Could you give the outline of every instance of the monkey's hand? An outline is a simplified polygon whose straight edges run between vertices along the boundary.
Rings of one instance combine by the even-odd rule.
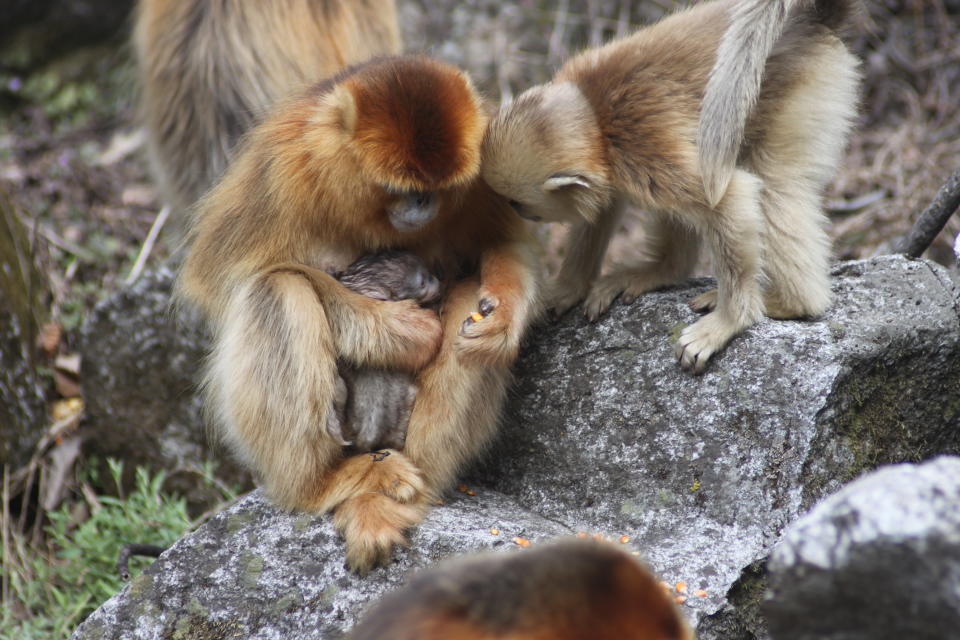
[[[468,316],[463,322],[458,332],[455,348],[460,358],[484,364],[509,364],[515,359],[519,349],[519,332],[514,328],[512,305],[500,302],[493,294],[481,287],[478,311]]]
[[[442,339],[442,327],[437,313],[432,310],[422,308],[413,300],[403,300],[394,302],[374,302],[382,310],[383,328],[391,337],[395,354],[387,359],[392,365],[413,371],[417,371],[432,361],[440,347]]]

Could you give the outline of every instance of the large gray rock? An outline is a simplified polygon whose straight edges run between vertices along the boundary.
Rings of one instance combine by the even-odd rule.
[[[571,533],[562,525],[521,509],[507,497],[486,491],[475,497],[459,497],[435,508],[412,536],[410,547],[397,552],[394,564],[361,577],[344,569],[344,546],[327,518],[282,512],[265,500],[259,490],[178,542],[119,595],[98,610],[76,631],[74,638],[149,638],[179,640],[202,638],[317,639],[339,638],[353,624],[365,606],[386,590],[400,585],[411,570],[424,567],[442,558],[467,550],[514,549],[513,536],[549,537]]]
[[[895,465],[866,475],[820,503],[812,511],[790,526],[771,556],[769,564],[771,589],[764,607],[772,635],[777,640],[938,640],[960,634],[960,458],[945,457],[920,465]]]
[[[576,314],[557,325],[539,328],[519,364],[512,413],[488,468],[481,476],[488,486],[517,498],[521,505],[572,526],[629,535],[665,579],[705,589],[711,597],[686,601],[702,639],[744,637],[764,633],[756,615],[763,590],[760,567],[782,529],[819,498],[881,462],[919,459],[934,453],[960,451],[960,321],[957,285],[934,263],[889,256],[839,265],[834,274],[835,303],[823,317],[811,322],[765,320],[734,340],[701,377],[690,377],[673,364],[673,337],[697,317],[685,304],[708,285],[645,296],[629,307],[618,305],[594,328]]]
[[[218,476],[231,483],[244,483],[249,477],[213,444],[203,424],[201,399],[197,391],[208,340],[198,321],[188,314],[178,315],[170,305],[174,274],[169,268],[163,267],[139,279],[132,287],[119,291],[96,305],[81,329],[82,372],[80,377],[86,402],[86,418],[83,428],[86,451],[102,457],[112,456],[125,461],[125,470],[129,475],[139,465],[172,473],[167,486],[188,494],[193,501],[204,502],[204,496],[196,494],[203,485],[198,475],[189,471],[209,460],[216,462]]]
[[[237,637],[333,638],[359,616],[363,603],[395,585],[403,572],[453,553],[482,548],[492,542],[483,532],[492,525],[504,529],[503,540],[515,535],[500,519],[519,520],[526,509],[522,536],[537,540],[566,531],[583,530],[618,537],[625,534],[664,579],[707,591],[707,597],[690,596],[683,607],[703,640],[766,637],[758,607],[766,585],[763,564],[783,528],[819,499],[862,472],[883,462],[919,459],[936,453],[960,451],[960,306],[957,285],[936,264],[892,256],[840,265],[834,273],[835,305],[821,318],[806,322],[765,320],[735,339],[700,378],[683,373],[672,359],[672,341],[684,325],[697,319],[686,300],[711,286],[705,279],[690,287],[649,294],[628,306],[618,304],[594,326],[572,312],[558,323],[535,328],[517,367],[517,382],[504,428],[492,455],[472,474],[480,495],[435,510],[396,565],[360,580],[342,574],[343,553],[325,518],[280,514],[252,498],[178,544],[164,560],[89,619],[76,638],[162,638],[186,627],[237,632]],[[284,607],[268,606],[292,579],[298,589]]]

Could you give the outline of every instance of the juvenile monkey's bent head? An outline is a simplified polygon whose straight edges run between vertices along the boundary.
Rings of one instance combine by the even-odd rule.
[[[508,199],[519,215],[532,220],[552,222],[573,222],[581,219],[594,220],[600,208],[606,204],[608,179],[599,129],[592,109],[578,87],[568,81],[534,87],[502,107],[489,126],[483,145],[482,176],[493,189]]]

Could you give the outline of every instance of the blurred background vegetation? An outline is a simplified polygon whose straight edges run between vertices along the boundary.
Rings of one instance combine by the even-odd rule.
[[[132,494],[116,503],[117,485],[84,463],[78,440],[75,453],[56,464],[47,455],[54,443],[69,442],[82,418],[76,351],[79,325],[95,303],[124,285],[158,213],[159,203],[148,174],[135,114],[135,78],[128,38],[132,0],[6,0],[0,32],[0,232],[0,261],[20,265],[0,281],[0,307],[19,301],[14,322],[28,348],[49,430],[27,437],[20,456],[13,449],[14,424],[1,425],[3,476],[0,638],[62,638],[94,606],[120,586],[107,562],[124,542],[170,543],[211,505],[187,506],[164,492],[163,477],[142,472]],[[863,62],[865,79],[860,119],[841,170],[826,196],[837,259],[862,258],[888,251],[960,162],[960,0],[869,0],[848,41]],[[490,99],[506,98],[548,78],[569,54],[627,33],[684,3],[663,0],[397,0],[408,50],[423,50],[467,68]],[[960,228],[956,215],[926,255],[946,265],[954,261],[951,246]],[[628,259],[643,229],[635,222],[626,222],[612,259]],[[168,259],[174,247],[164,235],[148,252],[148,267]],[[561,229],[543,232],[551,248],[548,258],[555,265]],[[16,412],[0,406],[0,420],[15,421]],[[222,487],[219,495],[229,499],[232,490]]]

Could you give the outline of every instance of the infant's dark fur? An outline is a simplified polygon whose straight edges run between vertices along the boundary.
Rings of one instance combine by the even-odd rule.
[[[408,373],[367,367],[360,368],[341,362],[339,366],[339,379],[336,385],[333,410],[328,414],[327,431],[342,444],[361,451],[369,451],[387,448],[402,449],[417,388],[412,376]],[[424,306],[440,301],[441,284],[418,256],[408,252],[387,251],[362,257],[335,276],[346,288],[372,298],[385,301],[412,299]]]

